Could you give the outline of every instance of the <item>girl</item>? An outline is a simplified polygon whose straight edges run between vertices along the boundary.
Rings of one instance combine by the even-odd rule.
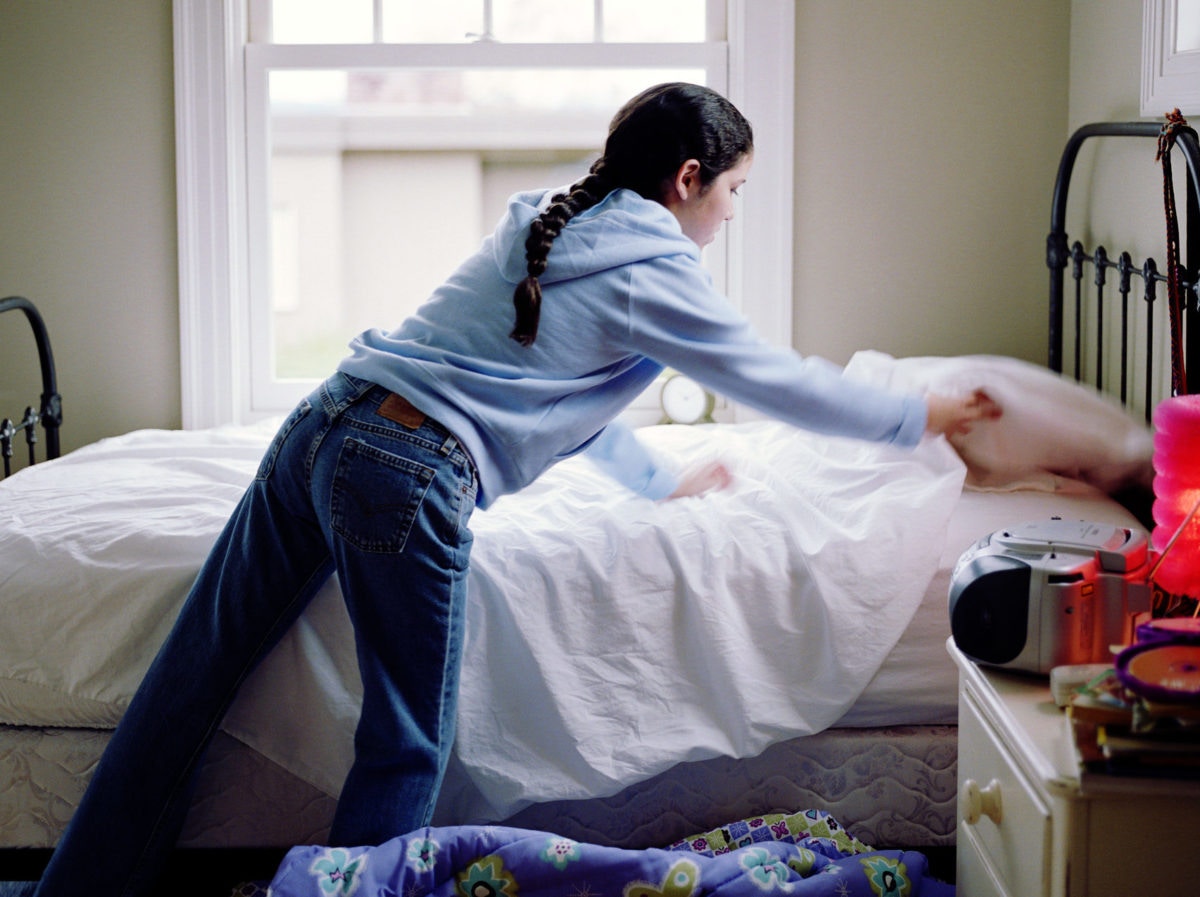
[[[473,509],[526,486],[555,461],[584,450],[629,487],[652,499],[694,494],[729,481],[719,464],[678,477],[656,463],[614,419],[667,365],[748,406],[812,430],[912,446],[925,434],[960,430],[997,410],[987,397],[893,396],[848,382],[833,365],[765,344],[711,284],[699,254],[733,215],[734,197],[747,178],[753,155],[751,127],[730,103],[710,89],[679,83],[653,87],[628,102],[614,117],[602,156],[583,180],[561,193],[532,192],[515,196],[497,229],[412,318],[390,333],[372,329],[356,338],[338,371],[290,414],[214,547],[172,631],[127,712],[41,882],[38,895],[148,894],[182,826],[195,767],[241,682],[300,613],[319,586],[336,570],[353,625],[364,694],[353,765],[341,793],[330,837],[332,844],[375,844],[428,824],[452,744]]]

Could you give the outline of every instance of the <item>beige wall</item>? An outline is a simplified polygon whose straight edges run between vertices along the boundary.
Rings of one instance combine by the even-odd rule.
[[[175,426],[180,422],[180,390],[174,177],[171,0],[8,0],[0,5],[0,295],[22,294],[38,303],[51,331],[65,407],[64,448],[71,448],[100,437],[144,426]]]
[[[1073,195],[1068,223],[1088,222],[1078,235],[1085,243],[1127,247],[1164,261],[1165,228],[1161,194],[1162,173],[1155,161],[1156,146],[1150,141],[1109,140],[1103,143],[1086,143],[1078,161],[1079,183],[1087,188]],[[1091,121],[1139,121],[1140,99],[1142,11],[1140,3],[1107,0],[1099,5],[1089,0],[1073,0],[1070,51],[1071,79],[1069,109],[1069,131]],[[1176,189],[1182,189],[1183,177],[1181,170]]]
[[[794,343],[802,352],[819,353],[843,363],[858,348],[873,348],[900,355],[994,352],[1043,361],[1046,350],[1044,247],[1052,179],[1065,130],[1070,22],[1067,0],[999,2],[992,0],[802,0],[797,7],[796,305]],[[1012,267],[1001,275],[995,268],[1000,261]]]
[[[797,0],[797,228],[795,345],[842,362],[861,346],[903,354],[1001,352],[1041,360],[1045,351],[1043,248],[1054,165],[1070,124],[1097,117],[1136,117],[1141,4],[1121,0]],[[22,293],[40,302],[54,337],[68,418],[64,441],[68,448],[139,426],[175,426],[180,422],[173,130],[171,3],[167,0],[4,0],[0,13],[0,295]],[[989,273],[997,258],[1028,260],[1000,279]]]
[[[1072,28],[1070,44],[1071,79],[1069,116],[1071,129],[1088,122],[1134,120],[1139,118],[1141,59],[1142,3],[1114,0],[1097,3],[1093,0],[1071,0]]]

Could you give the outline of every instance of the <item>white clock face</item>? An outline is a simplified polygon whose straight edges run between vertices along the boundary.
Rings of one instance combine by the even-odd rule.
[[[710,411],[709,396],[699,384],[685,377],[677,375],[667,380],[661,391],[661,404],[664,412],[670,420],[680,423],[694,423],[705,417]]]

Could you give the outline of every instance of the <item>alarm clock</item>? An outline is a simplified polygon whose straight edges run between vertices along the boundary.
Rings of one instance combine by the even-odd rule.
[[[662,386],[660,394],[660,405],[664,416],[659,423],[688,424],[713,422],[712,412],[715,406],[715,396],[694,380],[677,373],[668,375]]]

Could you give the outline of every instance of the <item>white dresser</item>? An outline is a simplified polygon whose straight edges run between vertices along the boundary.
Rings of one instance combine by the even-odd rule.
[[[957,890],[960,897],[1105,897],[1156,897],[1200,894],[1200,781],[1173,781],[1079,773],[1064,712],[1052,702],[1048,679],[976,665],[956,649],[951,638],[947,646],[959,669]]]

